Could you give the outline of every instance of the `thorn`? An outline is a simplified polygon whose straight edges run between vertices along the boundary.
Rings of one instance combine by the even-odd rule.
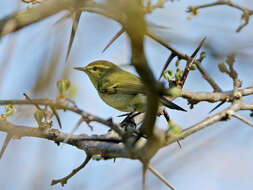
[[[23,93],[23,94],[27,100],[31,102],[37,109],[42,111],[38,104],[34,103],[30,97],[25,93]]]
[[[167,60],[161,73],[159,79],[160,80],[163,75],[164,72],[167,68],[176,55],[175,53],[174,55],[173,51]]]
[[[221,102],[210,111],[209,110],[209,114],[224,104],[226,101],[223,101]]]
[[[115,117],[120,117],[129,116],[133,113],[131,112],[130,113],[122,114]]]
[[[63,143],[67,143],[70,137],[78,128],[84,120],[83,117],[81,117],[75,126],[72,130],[67,136],[63,142]]]
[[[68,58],[73,44],[74,38],[75,37],[78,26],[82,11],[77,11],[73,13],[73,22],[72,29],[70,37],[70,41],[69,41],[67,53],[65,61],[67,61]]]
[[[180,149],[182,148],[181,144],[179,140],[177,140],[177,143]]]
[[[181,79],[181,86],[182,88],[184,84],[189,73],[190,69],[192,65],[195,61],[198,53],[200,49],[204,43],[204,42],[206,38],[207,37],[204,37],[196,49],[191,56],[191,59],[188,59],[187,62],[183,75]]]
[[[60,128],[61,130],[62,128],[62,126],[60,118],[55,108],[51,106],[50,105],[51,110],[52,110],[54,115],[55,115]]]
[[[1,159],[9,143],[12,138],[12,135],[8,134],[7,135],[6,137],[3,145],[0,153],[0,159]]]
[[[197,54],[200,49],[203,45],[207,37],[204,37],[201,41],[199,45],[196,50],[195,50],[191,56],[191,58],[194,58]]]
[[[124,33],[125,29],[123,27],[119,30],[121,31],[118,31],[114,37],[113,37],[102,51],[103,54],[110,46],[111,46],[114,41],[120,37],[120,35]]]

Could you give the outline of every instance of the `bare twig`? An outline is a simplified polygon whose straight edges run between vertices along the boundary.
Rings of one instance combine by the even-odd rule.
[[[3,145],[0,153],[0,159],[1,159],[9,143],[13,136],[14,135],[12,135],[8,133],[6,137]]]
[[[132,153],[125,149],[125,147],[122,143],[108,142],[99,140],[102,138],[108,138],[103,134],[102,137],[98,136],[97,135],[98,141],[96,141],[95,137],[83,134],[81,135],[71,135],[67,143],[68,144],[76,147],[80,149],[85,151],[88,155],[102,155],[108,159],[113,158],[126,158],[130,157],[133,159],[138,159],[138,155]],[[7,133],[12,134],[17,138],[28,137],[33,137],[47,139],[53,141],[57,143],[63,143],[69,134],[60,131],[55,129],[48,129],[34,128],[25,126],[17,125],[12,124],[6,121],[0,120],[0,130]],[[94,140],[85,140],[85,138],[89,139],[89,137]],[[111,138],[114,136],[110,135],[107,137]]]
[[[184,130],[183,131],[182,133],[175,137],[169,138],[166,144],[167,145],[168,145],[177,141],[185,138],[207,127],[219,121],[223,120],[230,119],[231,113],[233,113],[239,110],[240,110],[241,103],[237,103],[230,106],[230,107],[212,116],[208,117],[202,121],[201,121],[195,125]]]
[[[146,164],[144,163],[143,162],[142,171],[142,188],[143,190],[147,190],[146,178],[147,176],[147,169],[148,169]]]
[[[252,127],[253,127],[253,123],[247,119],[235,112],[231,115],[234,117],[242,121]]]
[[[177,190],[167,181],[167,179],[162,176],[154,167],[153,169],[153,167],[149,162],[148,167],[148,169],[156,176],[164,183],[171,189],[173,190]]]
[[[68,183],[66,182],[73,176],[77,173],[83,168],[87,165],[91,158],[91,156],[89,155],[87,155],[86,158],[82,164],[77,168],[73,170],[70,174],[63,178],[55,180],[52,180],[51,185],[55,185],[59,183],[61,183],[62,187],[63,186]]]
[[[214,92],[222,92],[221,88],[220,88],[216,82],[210,77],[208,73],[204,68],[201,63],[202,62],[197,62],[197,65],[198,69],[202,75],[205,80],[211,85],[214,90]]]
[[[241,83],[238,78],[238,75],[234,68],[235,58],[235,54],[231,54],[233,55],[227,56],[226,62],[229,68],[229,71],[227,72],[226,73],[230,76],[233,81],[233,96],[237,97],[235,96],[237,96],[238,88],[241,87],[242,84]]]
[[[198,102],[202,101],[213,102],[225,101],[229,102],[233,101],[233,89],[232,91],[216,92],[194,92],[184,89],[182,89],[182,97],[187,99],[191,101]],[[238,92],[243,96],[247,96],[251,94],[253,94],[253,86],[238,90]]]
[[[241,110],[249,110],[253,111],[253,103],[251,104],[242,104],[241,106]]]
[[[216,2],[210,3],[205,4],[196,6],[191,6],[188,8],[188,12],[190,12],[194,15],[196,15],[199,9],[211,7],[223,5],[229,6],[239,10],[243,13],[241,18],[242,18],[243,21],[244,19],[244,23],[237,28],[236,32],[240,32],[249,22],[250,17],[253,15],[253,9],[249,9],[245,7],[244,7],[232,2],[231,0],[217,0]]]
[[[85,112],[77,107],[68,105],[63,102],[55,100],[45,99],[35,99],[31,101],[29,100],[0,100],[0,105],[14,104],[15,105],[32,105],[36,104],[41,105],[47,105],[56,109],[68,110],[75,113],[80,115],[89,121],[98,122],[103,124],[109,127],[113,130],[117,132],[120,136],[123,136],[124,132],[121,130],[119,125],[112,122],[108,120],[105,120],[101,118]]]
[[[146,7],[145,12],[148,13],[152,13],[155,9],[159,8],[163,8],[166,1],[167,0],[159,0],[153,5],[152,6],[150,2],[152,1],[149,1],[148,5]]]

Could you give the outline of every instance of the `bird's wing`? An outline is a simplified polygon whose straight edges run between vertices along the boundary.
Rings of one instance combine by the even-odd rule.
[[[125,71],[120,71],[124,73],[115,73],[113,72],[108,74],[101,78],[98,84],[98,91],[101,93],[114,94],[118,93],[123,94],[135,95],[141,93],[143,94],[144,93],[144,89],[141,81],[140,78],[139,78],[133,74],[129,73]]]
[[[132,74],[128,73],[124,75],[124,72],[123,74],[115,73],[110,73],[110,76],[105,76],[105,79],[104,77],[99,81],[98,87],[98,91],[101,93],[112,94],[121,93],[119,94],[130,95],[145,94],[144,88],[140,78]],[[171,109],[174,109],[182,111],[187,111],[164,97],[160,97],[160,102],[165,106]],[[104,81],[102,82],[100,82],[100,81]]]

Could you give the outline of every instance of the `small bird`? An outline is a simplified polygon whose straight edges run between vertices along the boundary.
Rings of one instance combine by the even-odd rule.
[[[114,64],[108,61],[103,60],[99,60],[91,63],[84,67],[75,67],[74,69],[85,72],[87,74],[95,88],[97,89],[99,95],[104,102],[110,106],[120,111],[125,112],[145,112],[146,106],[146,97],[143,84],[140,78],[133,74],[129,72],[123,70]],[[171,109],[174,109],[182,111],[187,111],[170,101],[164,97],[160,97],[160,103],[165,106]]]

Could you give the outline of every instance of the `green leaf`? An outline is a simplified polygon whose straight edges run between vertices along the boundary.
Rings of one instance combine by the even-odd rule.
[[[180,97],[182,94],[182,88],[179,86],[174,86],[176,87],[169,88],[167,91],[168,95],[172,97]]]
[[[8,117],[12,115],[16,112],[16,107],[15,109],[14,105],[8,104],[5,109],[5,115],[4,113],[5,117]]]
[[[68,80],[61,79],[63,80],[58,80],[57,83],[57,87],[59,91],[60,95],[64,96],[67,91],[70,87],[71,86],[71,82]]]
[[[223,73],[228,73],[229,72],[225,64],[224,63],[220,63],[218,66],[219,70]]]
[[[77,94],[78,90],[79,90],[77,85],[72,85],[70,89],[69,88],[67,95],[66,93],[66,97],[71,98],[72,98]]]
[[[170,135],[172,136],[176,136],[180,134],[181,133],[183,129],[177,124],[171,120],[169,121],[168,122]]]
[[[93,155],[92,158],[94,160],[99,161],[104,158],[100,155]]]
[[[191,70],[196,70],[197,69],[197,65],[194,63],[193,65],[192,63]]]
[[[200,59],[204,59],[206,56],[206,52],[201,52],[200,57]]]
[[[176,81],[180,81],[182,77],[183,73],[183,72],[184,71],[179,68],[178,67],[175,75],[175,77]]]
[[[43,111],[42,110],[38,110],[34,113],[34,117],[38,124],[41,125],[42,121],[45,116]]]
[[[172,80],[173,78],[173,71],[171,70],[165,70],[163,74],[163,77],[168,81]]]

